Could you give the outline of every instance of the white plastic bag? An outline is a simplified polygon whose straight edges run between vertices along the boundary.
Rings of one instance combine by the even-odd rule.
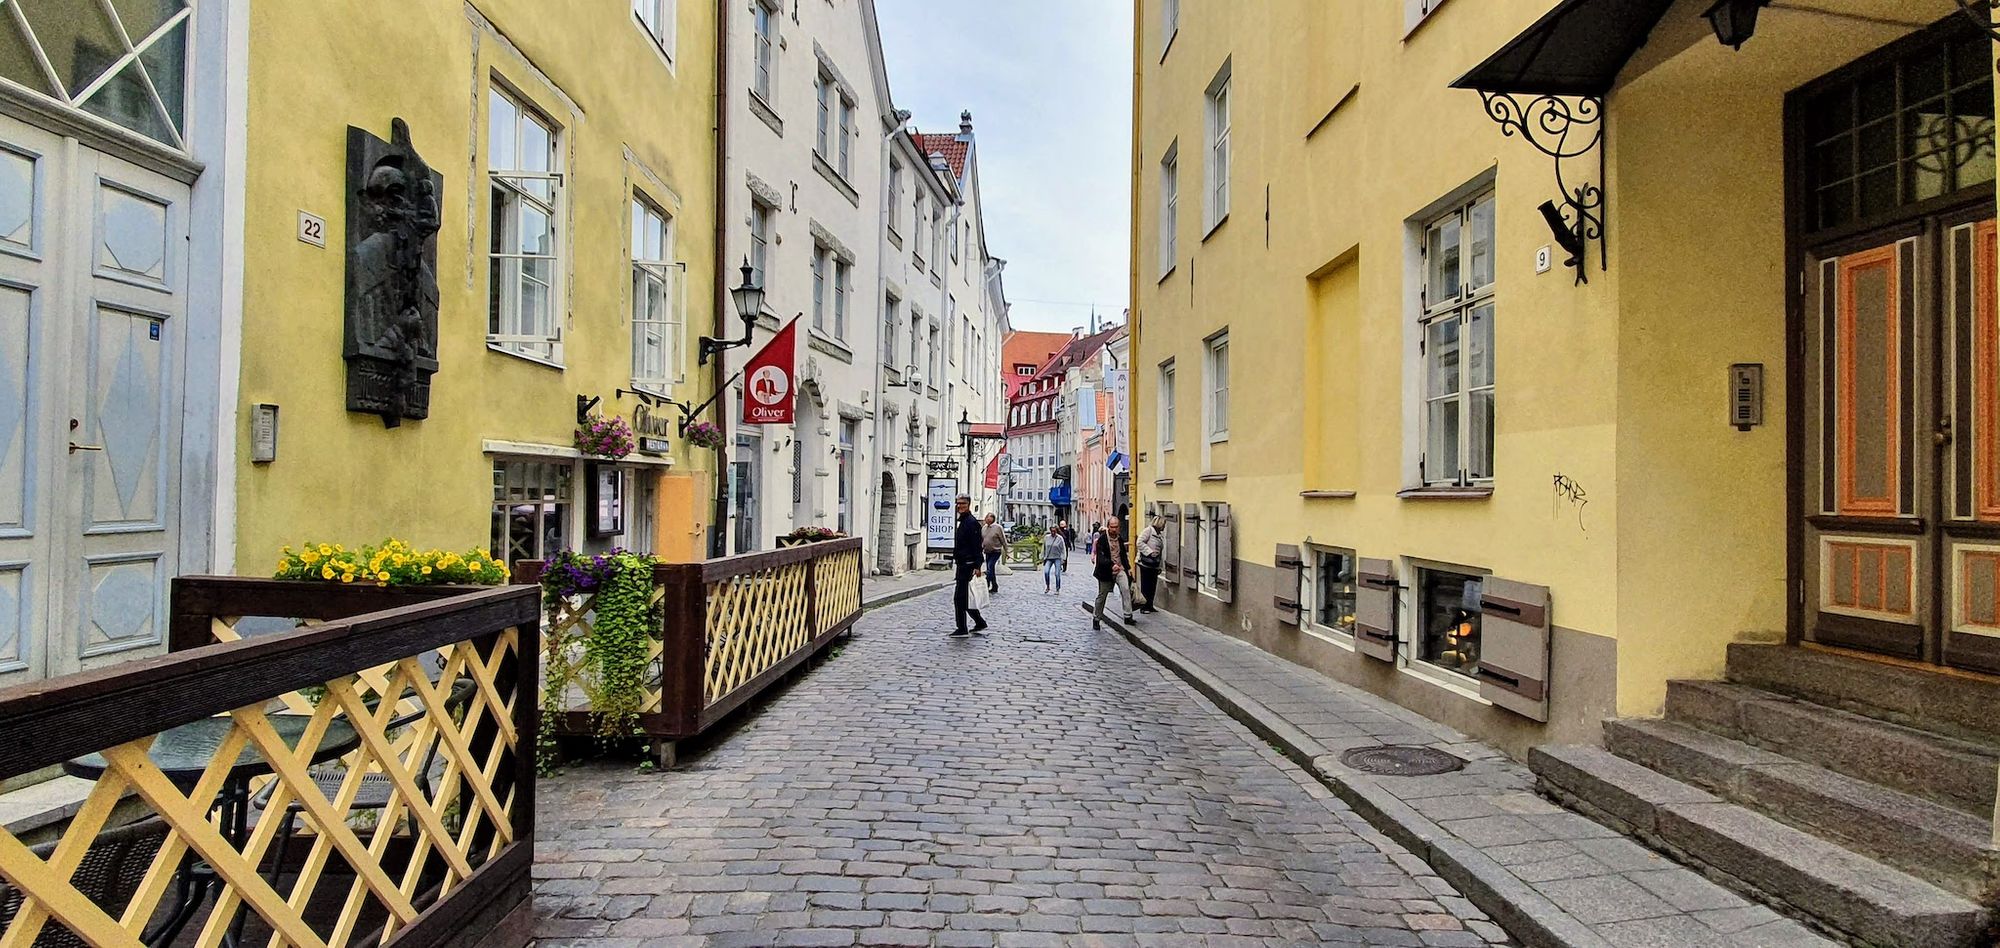
[[[990,603],[990,593],[984,576],[974,576],[969,584],[968,597],[968,610],[984,610]]]

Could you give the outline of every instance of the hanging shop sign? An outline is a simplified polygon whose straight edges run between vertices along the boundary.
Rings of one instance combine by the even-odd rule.
[[[796,341],[797,319],[793,319],[772,338],[767,345],[749,360],[744,370],[743,425],[794,424],[797,374],[796,369]]]
[[[948,551],[953,549],[955,537],[955,502],[958,491],[958,481],[954,478],[933,477],[929,479],[926,509],[927,549],[933,551]]]
[[[655,411],[643,400],[632,412],[632,426],[637,442],[637,449],[641,452],[651,454],[668,454],[671,449],[670,439],[677,431],[678,421]]]

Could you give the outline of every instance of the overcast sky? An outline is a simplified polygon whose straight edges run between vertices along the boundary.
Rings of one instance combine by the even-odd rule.
[[[961,109],[973,111],[989,252],[1008,261],[1005,278],[1014,329],[1061,331],[1086,324],[1093,302],[1104,320],[1119,320],[1128,294],[1131,5],[1113,0],[876,0],[892,94],[899,108],[912,110],[919,131],[955,131]]]

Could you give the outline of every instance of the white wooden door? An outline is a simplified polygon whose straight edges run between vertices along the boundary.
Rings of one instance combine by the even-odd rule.
[[[168,584],[176,569],[184,360],[188,190],[186,185],[18,123],[0,118],[0,687],[156,652],[164,647]]]

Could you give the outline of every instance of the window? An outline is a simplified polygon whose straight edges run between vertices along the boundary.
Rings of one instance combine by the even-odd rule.
[[[941,387],[946,377],[943,362],[944,350],[940,343],[940,328],[934,324],[929,327],[928,338],[930,358],[929,376],[934,390]]]
[[[916,265],[920,270],[923,266],[924,228],[926,218],[926,194],[920,190],[915,197],[913,223],[913,241],[912,252]]]
[[[910,331],[909,336],[910,348],[909,359],[906,364],[910,374],[919,374],[923,362],[921,346],[923,341],[922,328],[923,316],[913,310],[910,322]]]
[[[847,326],[848,304],[851,282],[851,265],[845,261],[835,258],[832,265],[834,281],[833,320],[833,337],[844,340]]]
[[[1159,375],[1159,440],[1162,450],[1172,450],[1175,443],[1176,409],[1176,394],[1175,387],[1176,371],[1174,362],[1169,360],[1160,366]]]
[[[832,123],[836,120],[833,114],[835,94],[830,77],[821,71],[815,79],[816,115],[816,137],[814,151],[821,159],[827,159],[831,156],[830,137],[833,133]]]
[[[7,42],[5,76],[61,104],[182,150],[187,86],[188,39],[195,15],[191,1],[170,3],[120,4],[31,4],[32,10],[16,9],[3,23]]]
[[[1206,93],[1206,122],[1208,134],[1206,211],[1206,228],[1212,230],[1227,217],[1229,210],[1229,147],[1230,125],[1229,92],[1231,77],[1231,64],[1225,63],[1221,71],[1212,82]]]
[[[932,240],[931,255],[932,269],[935,273],[941,265],[945,243],[945,239],[942,202],[939,202],[932,210],[930,225]]]
[[[887,294],[884,300],[884,326],[881,356],[883,365],[893,370],[897,368],[896,360],[898,350],[897,346],[900,321],[898,310],[900,301],[892,294]]]
[[[827,306],[826,305],[827,285],[830,275],[827,271],[832,262],[831,253],[822,245],[814,243],[812,254],[813,293],[812,302],[812,328],[824,334],[826,327]]]
[[[632,203],[632,273],[633,381],[635,386],[660,389],[681,379],[678,345],[681,337],[683,270],[671,261],[673,234],[671,219],[645,201],[636,199]]]
[[[855,135],[855,104],[843,95],[839,102],[839,135],[837,168],[843,179],[851,176],[852,149]]]
[[[633,0],[633,11],[641,26],[654,40],[670,62],[674,60],[676,31],[677,0]]]
[[[769,249],[774,212],[771,206],[753,198],[751,214],[751,236],[750,261],[756,280],[760,285],[765,283]]]
[[[555,310],[560,259],[556,224],[565,186],[559,168],[558,136],[553,126],[496,87],[490,95],[488,166],[491,189],[491,214],[488,343],[503,350],[553,362],[560,362],[560,335]]]
[[[1162,37],[1161,44],[1162,56],[1170,46],[1178,31],[1180,15],[1180,0],[1163,0],[1162,7]]]
[[[1308,547],[1309,556],[1306,595],[1302,597],[1308,629],[1341,634],[1351,638],[1354,631],[1356,599],[1356,556],[1349,550]]]
[[[1207,340],[1205,361],[1206,395],[1204,406],[1206,435],[1211,443],[1227,440],[1229,429],[1229,380],[1228,337],[1226,331]]]
[[[1435,11],[1444,4],[1445,0],[1404,0],[1405,10],[1405,39],[1409,36],[1417,27]]]
[[[1200,506],[1196,549],[1199,586],[1203,592],[1215,592],[1219,561],[1220,509],[1218,504],[1205,503]]]
[[[959,230],[954,227],[952,231],[950,250],[952,261],[957,262],[960,258],[960,245]]]
[[[1017,377],[1030,377],[1034,374],[1035,368],[1033,365],[1025,364],[1015,364],[1015,370]]]
[[[770,0],[754,0],[753,5],[754,53],[755,61],[753,91],[768,104],[772,100],[777,66],[778,10]]]
[[[855,472],[854,456],[857,424],[856,420],[843,418],[840,423],[837,451],[837,486],[838,496],[836,529],[843,533],[851,533],[854,525],[853,510],[854,487],[853,480]]]
[[[566,463],[522,460],[495,460],[494,465],[494,499],[489,553],[506,564],[526,560],[543,560],[562,550],[570,548],[569,517],[572,498],[572,466]]]
[[[1493,479],[1495,378],[1493,365],[1494,199],[1490,190],[1426,225],[1421,252],[1425,282],[1420,298],[1423,308],[1419,339],[1424,403],[1419,419],[1422,442],[1419,473],[1425,486],[1487,484]]]
[[[893,157],[890,161],[887,205],[888,209],[888,227],[890,231],[900,233],[903,178],[903,169],[900,161]]]
[[[1159,272],[1162,277],[1174,268],[1177,255],[1178,177],[1178,141],[1169,146],[1161,162],[1160,169]]]
[[[1418,568],[1417,573],[1417,600],[1415,606],[1418,624],[1417,659],[1466,676],[1476,676],[1480,647],[1482,577],[1444,569]]]

